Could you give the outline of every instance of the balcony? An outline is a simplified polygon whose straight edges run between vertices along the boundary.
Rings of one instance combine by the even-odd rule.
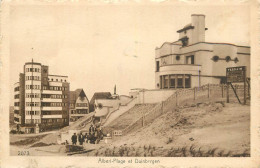
[[[79,117],[88,115],[88,113],[84,113],[86,114],[70,114],[71,118],[72,116],[77,117],[75,116]]]
[[[54,119],[58,118],[62,118],[62,115],[42,115],[42,119],[49,119],[56,118]]]
[[[60,102],[61,104],[62,100],[63,99],[58,99],[46,98],[42,98],[42,102]]]
[[[168,65],[164,65],[160,67],[160,72],[159,70],[160,75],[175,74],[187,74],[198,75],[201,70],[201,65],[191,64],[166,64]]]
[[[44,106],[40,108],[42,109],[40,110],[45,111],[53,111],[62,110],[62,107],[47,107],[49,106],[45,107]]]
[[[42,94],[62,94],[62,91],[54,90],[42,90]]]
[[[14,113],[14,117],[19,118],[20,118],[22,117],[18,114]]]

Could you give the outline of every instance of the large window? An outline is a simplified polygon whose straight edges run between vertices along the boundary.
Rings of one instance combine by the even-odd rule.
[[[183,75],[177,75],[177,88],[183,88]]]
[[[170,75],[170,88],[175,88],[175,86],[176,76],[174,75]]]
[[[168,85],[169,81],[167,80],[169,80],[168,76],[164,76],[164,88],[168,88]]]
[[[190,88],[191,86],[191,75],[187,74],[170,74],[172,75],[168,75],[160,76],[161,89],[176,88]]]

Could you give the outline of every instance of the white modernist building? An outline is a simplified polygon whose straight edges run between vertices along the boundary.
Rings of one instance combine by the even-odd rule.
[[[155,64],[156,68],[155,73],[155,89],[168,89],[185,88],[198,87],[209,83],[214,84],[226,83],[226,68],[229,67],[246,66],[247,72],[247,77],[250,77],[250,46],[241,46],[233,44],[205,42],[205,32],[207,29],[205,26],[205,15],[197,14],[193,14],[191,17],[191,22],[178,31],[179,35],[179,39],[174,42],[166,42],[155,49]]]
[[[40,131],[49,130],[56,128],[60,128],[69,124],[69,88],[68,77],[59,75],[50,75],[48,70],[48,66],[42,65],[33,61],[25,63],[24,68],[24,73],[21,72],[19,82],[15,83],[14,93],[14,122],[19,125],[20,129],[26,133],[36,133]]]

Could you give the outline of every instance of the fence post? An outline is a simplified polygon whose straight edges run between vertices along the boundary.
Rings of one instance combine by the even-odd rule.
[[[224,85],[222,83],[221,87],[222,93],[222,99],[224,96]]]
[[[176,90],[176,106],[178,106],[178,95]]]
[[[210,84],[208,84],[208,99],[210,96]]]
[[[196,87],[194,87],[194,101],[196,98]]]
[[[227,103],[229,103],[229,83],[227,83]]]

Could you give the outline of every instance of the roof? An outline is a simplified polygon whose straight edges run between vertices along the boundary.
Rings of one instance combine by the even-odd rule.
[[[195,29],[193,28],[195,27],[190,24],[187,25],[183,28],[177,31],[177,33],[181,33],[181,32],[191,29]]]
[[[94,104],[96,98],[97,99],[107,99],[111,97],[111,93],[109,92],[95,92],[93,96],[90,101],[90,104]]]
[[[33,62],[26,62],[25,65],[33,64],[37,65],[41,65],[41,63]]]
[[[48,77],[49,76],[62,77],[67,77],[68,79],[68,76],[60,75],[50,75],[49,73]]]
[[[69,94],[70,99],[70,103],[75,103],[75,101],[76,101],[78,97],[87,97],[83,89],[81,88],[79,89],[74,90],[76,91],[70,91]]]

